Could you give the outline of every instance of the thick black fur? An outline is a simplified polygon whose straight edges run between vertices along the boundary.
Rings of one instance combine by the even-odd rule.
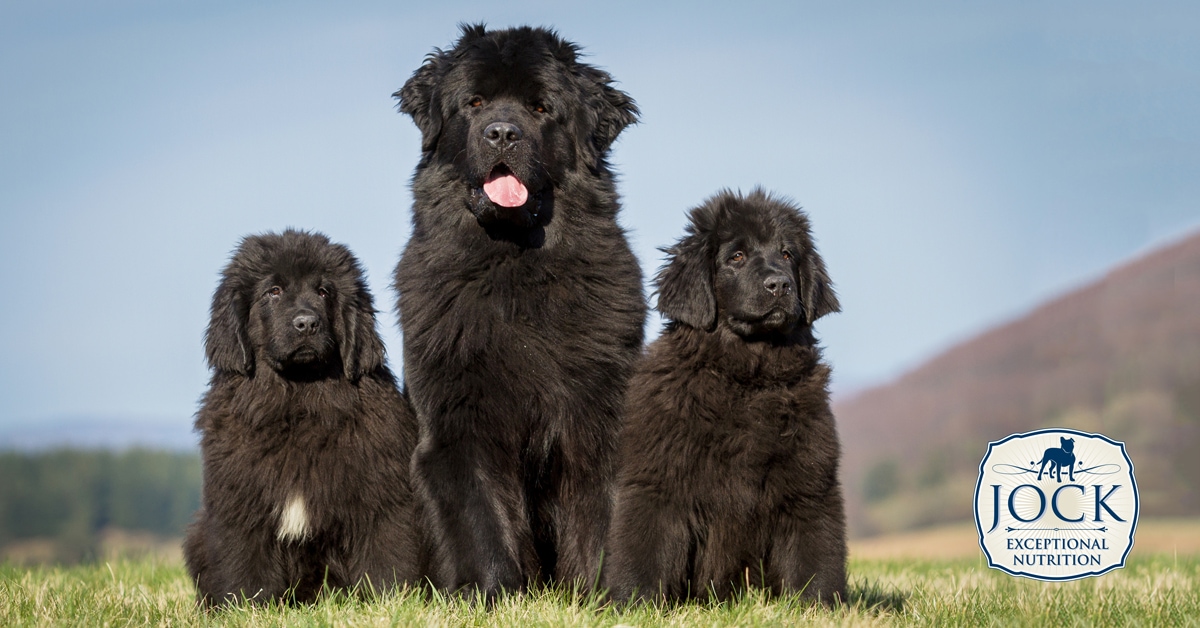
[[[616,220],[620,203],[606,158],[610,145],[638,113],[631,98],[613,87],[608,74],[578,61],[578,49],[549,30],[525,27],[491,32],[480,26],[462,26],[462,36],[450,50],[434,52],[395,95],[423,133],[423,154],[413,179],[413,232],[394,274],[403,335],[406,385],[420,424],[420,441],[412,464],[415,482],[438,546],[432,580],[443,589],[477,592],[489,599],[542,578],[592,585],[599,578],[600,556],[611,506],[612,459],[624,390],[642,343],[645,306],[639,267]],[[481,191],[485,177],[499,169],[514,174],[529,188],[529,201],[518,209],[495,206]],[[498,147],[485,139],[487,127],[498,123],[518,127],[520,137]]]
[[[358,262],[348,249],[320,235],[290,230],[245,238],[231,260],[214,295],[205,349],[213,375],[194,426],[200,431],[204,473],[202,507],[188,531],[184,547],[186,563],[201,603],[207,606],[241,600],[308,602],[324,587],[386,587],[418,580],[420,568],[408,466],[417,437],[416,420],[384,362],[384,348],[376,328],[375,311]],[[307,525],[282,539],[281,526],[296,495],[303,499]]]
[[[688,235],[667,251],[670,259],[657,276],[658,308],[670,322],[639,365],[630,384],[621,436],[616,498],[605,563],[605,581],[614,599],[662,599],[674,601],[711,595],[721,600],[750,583],[777,593],[799,592],[828,603],[845,598],[845,542],[843,501],[838,479],[839,444],[827,392],[829,372],[812,333],[813,321],[840,308],[824,266],[812,242],[807,218],[799,209],[756,190],[746,197],[724,191],[691,211]]]

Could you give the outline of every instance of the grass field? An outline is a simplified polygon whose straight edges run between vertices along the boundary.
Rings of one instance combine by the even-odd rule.
[[[558,591],[542,591],[506,599],[490,612],[455,599],[426,600],[408,592],[392,592],[370,601],[337,594],[311,606],[292,608],[240,608],[204,614],[194,607],[192,586],[179,562],[150,558],[72,567],[22,567],[10,563],[0,567],[0,626],[78,625],[83,626],[202,626],[206,625],[287,626],[409,625],[418,626],[677,626],[774,625],[789,624],[869,626],[1200,626],[1200,557],[1152,556],[1131,559],[1127,567],[1099,578],[1051,584],[1015,578],[990,569],[977,560],[851,559],[851,603],[835,610],[815,607],[790,599],[769,600],[754,592],[731,604],[686,604],[666,609],[647,607],[617,610]]]

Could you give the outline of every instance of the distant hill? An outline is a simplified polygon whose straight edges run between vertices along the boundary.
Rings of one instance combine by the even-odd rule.
[[[191,418],[154,420],[128,420],[105,418],[86,418],[82,417],[0,428],[0,452],[8,450],[25,451],[42,451],[61,448],[121,450],[136,447],[183,452],[197,452],[199,445],[199,435],[192,430]]]
[[[888,385],[873,388],[834,404],[845,449],[843,472],[852,535],[862,536],[972,518],[971,502],[979,463],[989,442],[1017,432],[1046,427],[1064,427],[1100,433],[1125,442],[1135,468],[1144,515],[1160,516],[1200,514],[1200,233],[1112,270],[1102,279],[1049,302],[1025,316],[954,347]]]

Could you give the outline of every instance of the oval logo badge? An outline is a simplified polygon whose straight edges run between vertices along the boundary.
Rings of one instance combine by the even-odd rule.
[[[1123,566],[1133,544],[1139,509],[1139,503],[1132,463],[1123,444],[1101,435],[1066,429],[1049,429],[1013,435],[990,444],[982,461],[973,505],[981,545],[990,566],[1013,575],[1048,581],[1062,581],[1097,576]]]

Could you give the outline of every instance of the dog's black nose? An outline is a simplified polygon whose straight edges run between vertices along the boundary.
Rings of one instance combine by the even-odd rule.
[[[787,276],[779,274],[767,277],[764,281],[764,286],[767,291],[774,296],[780,296],[785,294],[791,290],[791,281]]]
[[[314,314],[299,314],[293,320],[293,325],[296,330],[302,333],[309,334],[316,332],[320,326],[320,319]]]
[[[519,127],[514,124],[506,122],[496,122],[487,126],[484,130],[484,136],[489,144],[498,149],[503,149],[522,139],[523,134]]]

